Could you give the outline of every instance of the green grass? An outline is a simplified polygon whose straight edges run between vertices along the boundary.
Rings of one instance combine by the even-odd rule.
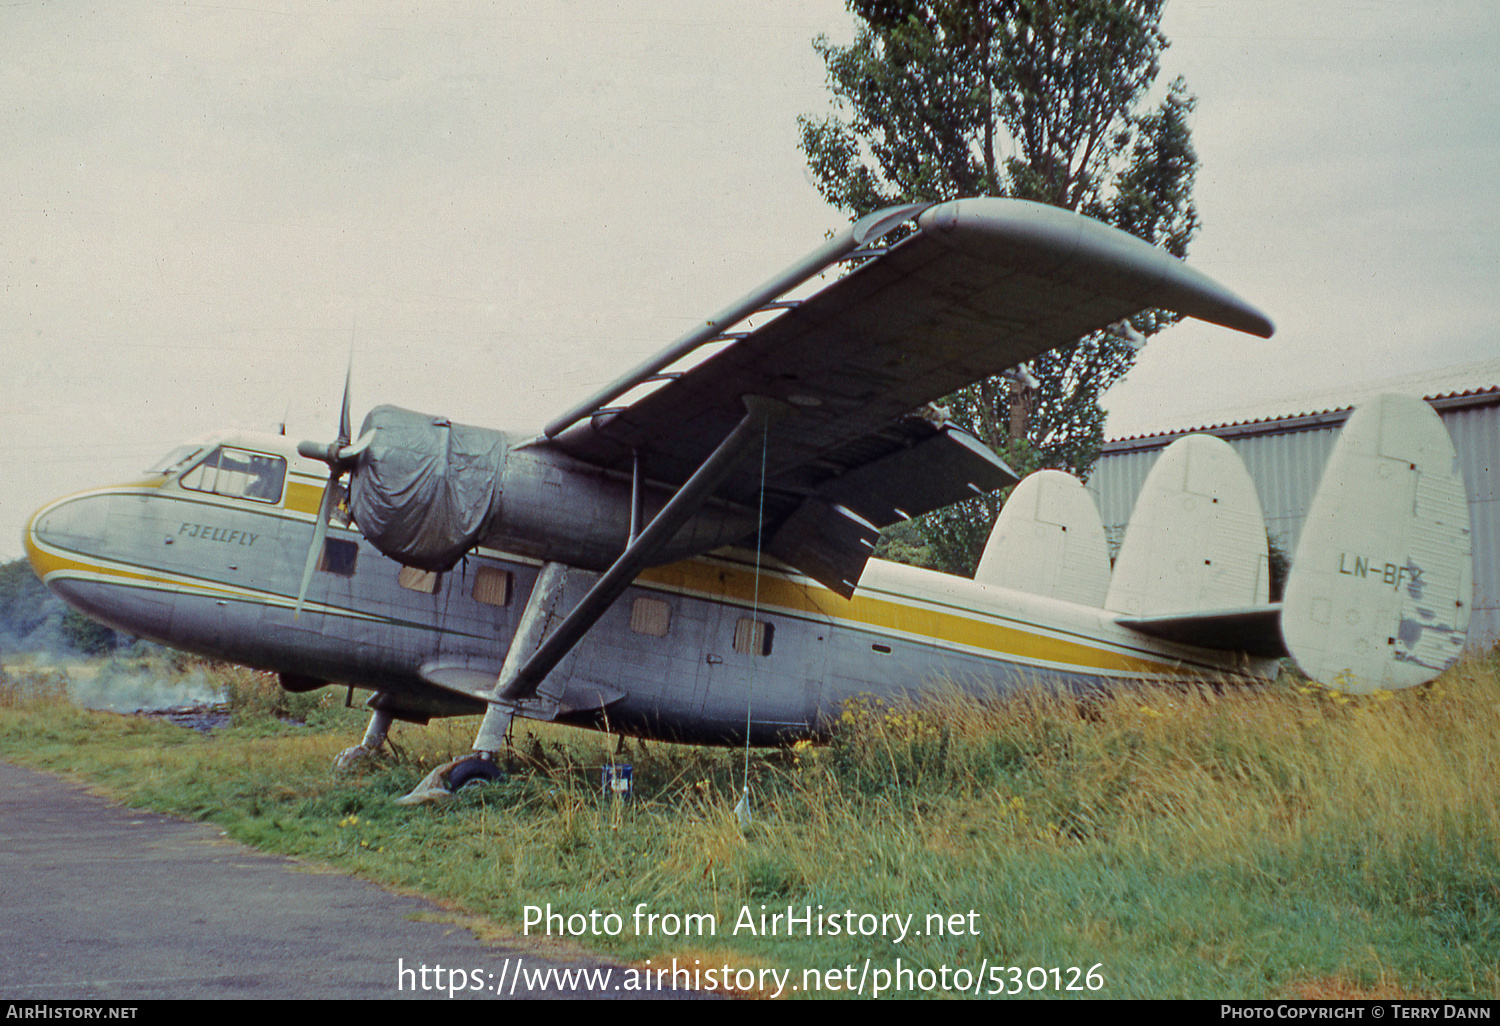
[[[503,935],[520,933],[526,905],[621,915],[622,935],[579,940],[626,961],[791,969],[880,968],[1028,967],[1097,969],[1106,997],[1500,997],[1500,680],[1494,662],[1464,663],[1429,688],[1363,699],[1296,685],[1132,689],[1086,707],[1044,698],[993,710],[950,697],[921,710],[852,704],[833,744],[751,755],[753,824],[743,829],[733,811],[743,783],[743,752],[630,743],[638,799],[626,806],[601,799],[598,774],[615,739],[540,725],[520,726],[513,774],[437,808],[392,805],[433,766],[468,749],[474,720],[393,731],[403,757],[348,777],[328,771],[335,753],[358,739],[365,716],[339,707],[342,693],[283,696],[267,676],[236,668],[160,667],[162,674],[209,672],[232,696],[236,725],[210,738],[149,720],[73,709],[55,672],[12,668],[0,693],[0,756],[89,782],[134,805],[212,822],[253,846],[319,862],[447,902]],[[863,913],[959,916],[960,933],[906,937],[763,937],[732,929],[743,908],[758,916],[761,906]],[[630,915],[639,903],[657,914],[714,913],[715,937],[636,936]]]

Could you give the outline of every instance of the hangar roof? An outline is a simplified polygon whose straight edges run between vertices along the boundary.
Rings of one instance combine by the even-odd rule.
[[[1267,400],[1254,405],[1189,416],[1178,422],[1154,425],[1149,429],[1122,436],[1107,436],[1105,450],[1131,447],[1120,443],[1178,435],[1199,431],[1211,431],[1216,434],[1241,433],[1225,429],[1244,428],[1246,433],[1275,430],[1275,422],[1324,418],[1342,421],[1348,410],[1374,395],[1391,392],[1421,396],[1438,407],[1500,400],[1500,358],[1355,384],[1337,389],[1309,392],[1279,400]]]

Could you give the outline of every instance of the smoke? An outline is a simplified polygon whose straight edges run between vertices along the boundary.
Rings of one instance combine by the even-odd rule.
[[[115,649],[121,640],[114,631],[93,622],[70,608],[47,589],[35,575],[25,559],[0,565],[0,651],[13,652],[46,653],[63,658],[106,653]]]
[[[198,667],[175,675],[166,666],[152,671],[110,660],[101,666],[73,665],[68,667],[70,679],[68,694],[73,703],[85,708],[122,713],[132,713],[217,705],[227,702],[227,697]]]
[[[68,607],[38,580],[24,559],[0,565],[0,647],[10,663],[20,662],[34,667],[60,669],[67,675],[67,697],[75,705],[95,710],[128,713],[196,708],[226,703],[227,697],[200,667],[180,668],[159,645],[138,641],[128,647],[129,657],[119,649],[121,639],[115,632],[94,623]],[[114,653],[101,664],[86,657]]]

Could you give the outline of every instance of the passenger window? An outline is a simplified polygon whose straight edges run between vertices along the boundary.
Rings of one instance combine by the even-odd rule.
[[[440,576],[437,572],[425,571],[411,566],[402,566],[398,574],[398,583],[405,589],[428,594],[436,594],[439,586]]]
[[[634,600],[631,614],[630,627],[633,632],[658,638],[667,636],[670,624],[670,607],[667,602],[647,597],[639,597]]]
[[[749,618],[740,618],[736,626],[733,644],[736,653],[767,656],[771,653],[774,633],[774,627],[771,623],[759,621]]]
[[[511,588],[511,574],[507,571],[490,567],[480,567],[476,574],[472,594],[476,601],[494,606],[505,606],[509,604]]]
[[[222,446],[180,477],[181,486],[193,490],[269,503],[280,502],[287,463],[284,458]]]

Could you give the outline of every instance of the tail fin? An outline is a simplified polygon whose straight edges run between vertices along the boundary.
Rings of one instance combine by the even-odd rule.
[[[1033,473],[1020,482],[1006,502],[988,540],[975,575],[975,581],[1099,608],[1102,604],[1110,581],[1110,565],[1101,518],[1091,496],[1077,479],[1061,471],[1047,470]]]
[[[1309,676],[1352,692],[1404,688],[1430,680],[1457,659],[1466,639],[1472,588],[1472,563],[1467,500],[1453,445],[1441,420],[1424,401],[1409,396],[1383,395],[1357,409],[1347,422],[1325,468],[1323,480],[1309,510],[1286,585],[1281,627],[1287,649]]]
[[[1243,609],[1267,604],[1269,569],[1266,533],[1258,495],[1248,471],[1228,443],[1208,435],[1188,435],[1171,444],[1158,459],[1141,490],[1116,561],[1104,608],[1134,617]]]

